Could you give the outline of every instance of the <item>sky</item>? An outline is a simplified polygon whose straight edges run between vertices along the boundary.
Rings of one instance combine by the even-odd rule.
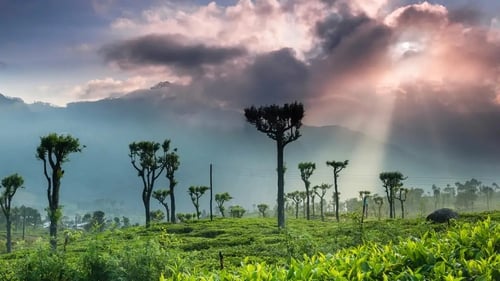
[[[455,160],[462,166],[463,178],[476,177],[482,168],[467,169],[479,159],[491,167],[485,184],[499,174],[500,141],[500,0],[450,0],[428,1],[404,0],[250,0],[207,1],[203,0],[121,0],[0,0],[0,94],[22,98],[26,103],[41,102],[63,107],[74,102],[136,96],[143,96],[161,100],[165,109],[193,123],[208,124],[245,123],[241,113],[246,106],[301,101],[305,107],[304,124],[317,126],[339,125],[361,132],[384,142],[395,143],[417,156],[425,151],[440,169],[435,171],[452,184],[456,176],[445,175]],[[374,152],[361,145],[352,154],[352,162],[376,176],[385,157],[384,151]],[[163,87],[151,88],[161,82]]]
[[[498,113],[500,101],[500,1],[484,0],[472,1],[458,0],[424,1],[398,0],[265,0],[187,1],[77,0],[73,1],[51,0],[0,0],[0,93],[20,98],[29,103],[39,101],[61,106],[71,102],[115,98],[139,91],[145,95],[154,84],[167,80],[171,86],[165,93],[181,101],[186,111],[203,105],[218,109],[241,111],[247,105],[290,102],[296,100],[303,102],[306,108],[305,122],[314,125],[339,124],[384,138],[390,133],[389,125],[397,112],[399,120],[410,119],[416,122],[435,113],[446,112],[444,119],[451,120],[486,113]]]

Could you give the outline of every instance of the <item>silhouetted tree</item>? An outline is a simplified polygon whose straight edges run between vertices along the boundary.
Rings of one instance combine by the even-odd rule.
[[[485,197],[486,204],[487,206],[487,210],[489,210],[490,206],[490,200],[493,196],[494,194],[494,190],[492,187],[486,186],[485,187],[484,185],[480,187],[480,191]]]
[[[432,188],[434,200],[434,209],[437,209],[440,201],[441,193],[441,189],[434,184],[433,183]]]
[[[373,199],[374,203],[378,206],[378,213],[377,215],[379,221],[381,218],[381,208],[383,204],[383,198],[377,195]]]
[[[315,194],[319,196],[320,198],[320,210],[321,220],[324,221],[324,198],[327,192],[327,190],[331,188],[333,186],[324,183],[322,184],[313,188]]]
[[[379,177],[382,182],[384,188],[386,193],[387,198],[389,205],[389,212],[390,218],[395,218],[395,206],[394,202],[396,190],[403,185],[402,181],[406,179],[401,172],[384,172],[380,173]]]
[[[264,203],[257,205],[257,206],[259,213],[263,216],[261,217],[266,217],[266,212],[269,207],[267,204],[262,204]]]
[[[42,224],[41,223],[41,215],[38,210],[33,208],[22,205],[21,207],[14,207],[12,211],[18,214],[17,218],[17,222],[12,219],[12,224],[21,224],[22,226],[22,237],[23,241],[25,239],[25,235],[26,225],[31,225],[34,230],[38,225]]]
[[[10,214],[11,216],[11,206],[12,200],[16,192],[19,188],[23,188],[24,180],[21,176],[16,173],[2,179],[1,183],[3,188],[0,194],[0,205],[6,220],[6,245],[7,253],[10,253],[12,251],[11,230],[11,226],[12,224]]]
[[[151,218],[150,215],[150,201],[153,191],[155,182],[166,167],[166,158],[169,150],[170,140],[165,140],[162,145],[161,143],[150,141],[146,141],[134,142],[129,145],[131,163],[137,172],[143,183],[142,199],[145,209],[146,227],[149,227]]]
[[[122,216],[122,224],[123,226],[121,227],[125,228],[130,227],[130,219],[128,217]]]
[[[105,216],[105,212],[104,212],[100,210],[93,212],[91,222],[92,228],[101,232],[104,231],[106,224]]]
[[[299,128],[303,125],[301,121],[304,115],[304,109],[301,103],[295,102],[290,104],[284,104],[284,106],[272,105],[257,108],[253,106],[245,109],[245,115],[247,122],[254,125],[258,130],[264,133],[270,138],[276,141],[277,149],[277,173],[278,177],[277,184],[277,207],[278,227],[285,228],[285,216],[284,207],[285,203],[284,184],[284,161],[283,157],[284,149],[287,144],[296,140],[300,137]]]
[[[224,203],[232,199],[233,199],[228,192],[223,192],[225,193],[216,194],[215,197],[216,204],[218,209],[222,216],[223,217],[225,217],[225,210]]]
[[[399,200],[400,202],[401,209],[402,215],[403,220],[404,218],[404,203],[407,199],[408,188],[407,190],[407,188],[406,188],[401,187],[396,190],[397,196],[395,196],[395,199]]]
[[[169,208],[167,200],[170,194],[170,190],[157,190],[153,192],[153,198],[157,199],[161,205],[163,205],[166,211],[167,222],[168,221],[170,220],[170,215]]]
[[[300,192],[299,191],[295,191],[293,192],[287,193],[287,198],[293,201],[295,205],[295,216],[297,220],[298,218],[299,205],[301,202]]]
[[[78,139],[74,138],[70,135],[59,135],[55,133],[52,133],[46,136],[40,138],[40,144],[37,148],[36,158],[43,162],[43,169],[44,175],[47,181],[47,195],[49,206],[47,210],[50,223],[49,231],[50,237],[50,243],[53,249],[55,250],[57,246],[57,238],[58,222],[62,215],[62,211],[59,204],[59,196],[61,184],[61,180],[64,174],[64,171],[61,165],[69,160],[68,156],[72,153],[81,152],[85,146],[81,146]]]
[[[311,199],[311,203],[312,217],[315,218],[315,202],[316,192],[315,194],[314,190],[311,190],[309,194],[309,195]]]
[[[457,207],[462,207],[473,211],[474,203],[478,196],[477,193],[478,190],[481,185],[481,182],[473,178],[473,179],[469,180],[464,183],[456,182],[457,191],[456,202]]]
[[[327,161],[325,165],[330,166],[333,168],[334,178],[334,191],[337,195],[335,198],[335,211],[336,221],[339,222],[339,206],[338,179],[340,171],[342,171],[348,164],[348,160],[346,160],[342,162],[334,161]]]
[[[306,202],[305,206],[306,214],[306,219],[310,221],[310,183],[309,179],[313,173],[316,167],[315,163],[309,162],[302,162],[298,164],[298,169],[300,170],[301,178],[305,185],[306,193]]]
[[[170,205],[171,209],[170,220],[172,223],[176,223],[176,212],[175,195],[174,190],[177,183],[175,177],[175,173],[178,169],[180,165],[179,157],[177,153],[177,148],[174,148],[172,151],[166,154],[166,176],[169,181],[169,185]],[[168,141],[168,145],[170,145],[170,141]],[[168,212],[167,215],[168,217]]]
[[[199,200],[207,190],[211,189],[210,188],[206,186],[190,186],[188,192],[189,194],[192,202],[195,208],[196,212],[196,218],[199,219],[200,217],[201,212],[199,210]]]
[[[306,192],[302,191],[300,191],[299,194],[300,198],[301,198],[303,214],[303,217],[306,218],[306,204],[305,204],[307,196]]]
[[[238,205],[233,205],[235,206],[230,206],[230,211],[231,217],[236,218],[241,218],[244,214],[247,211],[244,208]]]
[[[447,204],[447,205],[451,204],[451,201],[452,203],[455,196],[455,188],[453,187],[449,184],[447,184],[447,185],[443,190],[443,205]]]
[[[364,219],[364,218],[368,218],[368,198],[371,192],[369,191],[359,191],[360,196],[362,203],[362,210],[361,223],[363,223]]]

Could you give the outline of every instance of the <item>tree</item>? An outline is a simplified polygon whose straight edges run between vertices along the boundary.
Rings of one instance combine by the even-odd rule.
[[[263,216],[261,217],[266,217],[266,212],[269,207],[267,204],[262,204],[264,203],[257,205],[257,206],[259,213]]]
[[[469,180],[464,183],[456,182],[455,184],[457,188],[456,203],[457,207],[461,207],[473,211],[474,203],[478,196],[477,193],[478,190],[481,185],[481,182],[473,178],[473,179]]]
[[[394,202],[396,190],[403,185],[402,181],[406,179],[401,172],[395,171],[397,172],[384,172],[380,173],[379,177],[382,182],[383,186],[385,190],[389,206],[389,218],[395,218],[395,206]]]
[[[46,136],[40,138],[40,144],[37,148],[37,152],[36,157],[43,162],[43,169],[44,175],[47,181],[47,196],[49,204],[47,211],[50,222],[49,230],[51,247],[55,250],[57,246],[57,239],[58,221],[62,216],[62,212],[59,203],[59,196],[61,184],[61,180],[64,174],[64,170],[62,169],[62,165],[69,160],[68,156],[72,153],[81,152],[85,146],[80,145],[79,140],[80,139],[74,138],[70,135],[59,135],[55,133],[52,133]]]
[[[134,142],[129,145],[131,163],[137,172],[143,183],[142,199],[145,209],[146,227],[149,227],[151,218],[150,215],[150,201],[154,187],[155,182],[166,167],[166,160],[169,149],[170,141],[166,139],[162,144],[151,141],[146,141]]]
[[[300,169],[301,178],[305,185],[306,193],[306,216],[307,220],[310,220],[310,183],[309,179],[313,173],[316,167],[315,163],[309,162],[302,162],[298,164],[299,171]]]
[[[364,219],[364,218],[368,218],[368,198],[371,192],[369,191],[359,191],[360,196],[362,201],[362,210],[361,223],[363,223]]]
[[[327,190],[331,188],[333,186],[324,183],[322,184],[313,188],[315,194],[319,196],[320,198],[320,210],[321,220],[324,221],[324,198],[327,192]]]
[[[230,206],[230,211],[231,217],[236,218],[241,218],[244,214],[247,211],[244,208],[238,205],[233,205],[235,206]]]
[[[188,192],[189,194],[192,202],[194,206],[196,211],[196,216],[198,220],[200,217],[201,212],[199,210],[199,200],[207,190],[211,189],[210,188],[206,186],[190,186]]]
[[[299,130],[302,124],[301,120],[304,116],[304,109],[301,103],[295,102],[290,104],[285,104],[281,107],[277,105],[264,106],[257,108],[253,106],[245,109],[245,115],[247,122],[254,125],[258,131],[265,133],[268,137],[276,141],[277,151],[277,205],[278,228],[285,228],[285,216],[284,207],[285,203],[284,184],[284,149],[286,145],[296,140],[301,136]]]
[[[494,194],[494,190],[492,187],[486,186],[484,186],[484,185],[480,187],[480,191],[485,197],[487,208],[488,211],[490,208],[490,200],[493,196]]]
[[[303,214],[303,217],[306,218],[306,206],[305,202],[306,202],[307,195],[305,191],[300,191],[299,194],[300,198],[301,198]]]
[[[123,224],[122,228],[125,228],[130,227],[130,219],[128,217],[122,216],[122,226]]]
[[[12,200],[16,192],[19,188],[23,188],[24,180],[21,176],[16,173],[2,179],[1,184],[4,189],[0,195],[0,206],[5,217],[6,221],[6,245],[7,253],[10,253],[12,251],[11,232],[11,226],[12,224],[10,214],[11,216],[11,206]]]
[[[92,228],[101,232],[104,231],[105,226],[106,226],[105,214],[103,211],[97,210],[99,211],[94,211],[92,215],[91,224]]]
[[[455,188],[453,187],[449,184],[447,184],[447,185],[443,190],[443,192],[445,196],[443,196],[443,202],[445,197],[447,201],[446,203],[449,204],[453,201],[453,199],[455,196]]]
[[[156,210],[151,212],[151,217],[153,222],[160,222],[165,218],[165,214],[160,210]]]
[[[169,193],[171,201],[171,213],[170,220],[172,223],[176,223],[176,209],[174,189],[177,184],[175,177],[175,173],[178,169],[180,165],[179,157],[177,153],[177,148],[174,148],[172,152],[166,154],[166,176],[169,181],[169,189],[170,193]]]
[[[398,195],[394,198],[400,201],[401,210],[402,214],[402,218],[404,219],[404,203],[407,199],[407,196],[408,190],[409,189],[400,187],[396,192]]]
[[[379,221],[381,218],[381,208],[383,204],[383,198],[377,195],[373,197],[374,202],[378,207],[378,213],[377,215]]]
[[[316,192],[315,194],[314,190],[311,190],[309,195],[311,199],[311,204],[312,216],[314,219],[316,215],[315,214],[315,202]]]
[[[440,201],[441,193],[441,189],[434,184],[433,183],[432,188],[434,200],[434,208],[437,209]]]
[[[342,171],[348,164],[348,160],[346,160],[342,162],[334,161],[327,161],[325,165],[330,166],[333,168],[334,178],[334,194],[339,194],[338,191],[338,179],[340,171]],[[339,196],[335,196],[335,209],[336,221],[339,222]]]
[[[169,208],[167,200],[170,194],[170,190],[157,190],[153,192],[153,198],[157,199],[161,205],[163,205],[166,211],[167,222],[168,221],[170,220],[170,215]]]
[[[300,204],[302,199],[301,198],[300,193],[299,191],[295,191],[293,192],[287,193],[286,197],[294,202],[295,206],[295,216],[297,220],[298,218],[299,204]]]
[[[233,199],[228,192],[223,192],[225,193],[216,194],[215,197],[216,204],[218,209],[222,216],[223,217],[225,217],[225,210],[224,203],[232,199]]]
[[[12,213],[16,213],[19,214],[16,223],[13,218],[12,221],[14,223],[21,224],[22,226],[22,237],[23,241],[25,239],[25,235],[26,225],[31,225],[34,230],[40,223],[41,225],[41,215],[38,210],[33,208],[22,205],[20,208],[16,207],[12,209]]]

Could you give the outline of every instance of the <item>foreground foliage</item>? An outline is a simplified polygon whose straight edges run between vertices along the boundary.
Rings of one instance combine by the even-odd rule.
[[[337,223],[300,220],[290,220],[288,230],[280,232],[276,229],[274,219],[221,219],[213,222],[197,221],[184,224],[154,224],[148,229],[141,227],[88,234],[80,232],[71,232],[71,238],[65,250],[52,251],[48,242],[40,240],[32,245],[17,245],[14,253],[0,256],[0,280],[49,280],[53,281],[74,280],[160,280],[196,280],[500,280],[500,239],[499,212],[465,216],[450,226],[430,224],[420,220],[375,222],[369,220],[362,229],[358,223],[350,222]],[[221,270],[218,257],[219,251],[223,252],[225,269]]]
[[[419,238],[411,237],[397,244],[382,245],[378,243],[369,243],[356,247],[342,250],[334,254],[317,254],[310,257],[304,256],[303,260],[292,259],[288,266],[277,266],[264,263],[250,263],[246,259],[238,270],[230,271],[222,271],[215,273],[194,274],[176,271],[172,277],[166,278],[162,276],[159,280],[280,280],[500,280],[500,226],[496,223],[492,223],[491,219],[471,225],[467,223],[443,233],[430,232]]]

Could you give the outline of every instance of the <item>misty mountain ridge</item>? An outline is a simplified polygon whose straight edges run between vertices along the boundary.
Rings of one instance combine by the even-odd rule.
[[[274,204],[276,196],[276,159],[275,142],[245,122],[242,112],[218,109],[214,107],[197,105],[194,110],[186,110],[183,101],[159,88],[153,96],[137,91],[123,98],[106,99],[92,102],[74,102],[63,108],[42,104],[27,104],[19,99],[0,96],[0,125],[3,130],[0,151],[4,157],[0,169],[2,177],[17,172],[25,178],[25,188],[15,197],[16,205],[23,204],[41,209],[46,206],[45,187],[41,162],[35,159],[35,151],[41,137],[51,132],[68,133],[78,138],[86,147],[82,153],[70,155],[70,161],[63,166],[66,172],[62,181],[61,198],[65,214],[83,213],[100,209],[110,215],[127,215],[142,222],[143,205],[140,197],[141,183],[130,163],[128,146],[132,141],[151,140],[160,142],[166,138],[171,139],[173,147],[177,147],[181,163],[177,176],[176,196],[179,212],[192,212],[193,208],[186,191],[190,185],[209,185],[209,164],[214,166],[214,193],[229,192],[234,198],[228,205],[239,204],[247,208],[260,203]],[[477,171],[471,169],[468,174],[459,174],[466,168],[458,163],[446,163],[444,170],[441,162],[429,157],[430,153],[414,154],[400,144],[383,142],[361,133],[339,126],[316,127],[304,125],[301,129],[302,136],[285,147],[285,159],[287,170],[285,177],[285,192],[304,189],[297,166],[299,162],[311,161],[316,163],[317,169],[311,178],[312,184],[331,183],[333,174],[324,162],[334,160],[349,160],[350,164],[340,175],[340,188],[342,200],[351,197],[357,197],[359,190],[371,190],[380,194],[382,190],[378,178],[378,172],[398,170],[409,176],[408,183],[412,187],[419,187],[429,190],[432,184],[454,183],[464,177],[485,171],[483,166],[477,165]],[[165,177],[160,177],[155,189],[168,187]],[[203,209],[208,209],[208,196],[202,198]],[[163,209],[153,199],[151,209]],[[417,180],[412,180],[412,176],[418,176]]]

